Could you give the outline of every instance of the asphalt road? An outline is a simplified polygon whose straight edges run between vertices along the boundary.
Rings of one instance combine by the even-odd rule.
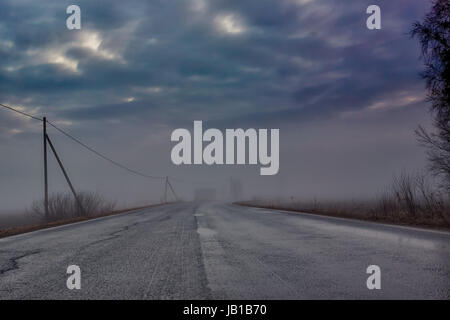
[[[346,299],[450,299],[450,233],[432,231],[303,214],[243,207],[220,203],[178,203],[11,237],[0,240],[0,299]],[[78,265],[81,270],[81,290],[69,290],[66,285],[68,265]],[[374,264],[381,268],[381,290],[368,290],[366,268]]]

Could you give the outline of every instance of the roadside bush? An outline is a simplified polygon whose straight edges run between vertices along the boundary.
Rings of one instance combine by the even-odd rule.
[[[391,188],[379,198],[373,211],[374,217],[403,222],[414,222],[422,224],[443,225],[450,226],[450,205],[449,196],[444,189],[440,189],[433,186],[425,175],[421,174],[413,175],[404,173],[399,176],[394,178]]]
[[[52,194],[49,198],[48,204],[49,210],[48,214],[46,216],[44,200],[35,201],[31,207],[31,213],[44,222],[51,222],[64,219],[87,216],[92,216],[104,214],[113,211],[115,206],[114,202],[106,201],[103,197],[96,193],[88,192],[82,192],[78,194],[79,204],[75,199],[72,194],[66,194],[60,193]]]

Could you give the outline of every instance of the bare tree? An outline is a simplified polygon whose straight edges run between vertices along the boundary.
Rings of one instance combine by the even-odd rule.
[[[420,142],[428,148],[428,154],[431,165],[432,172],[444,178],[444,184],[448,191],[450,191],[450,0],[434,0],[432,8],[422,23],[418,22],[414,23],[411,34],[418,37],[420,41],[422,49],[422,55],[425,65],[425,71],[421,74],[426,81],[428,92],[428,97],[431,104],[431,111],[433,115],[433,121],[437,132],[429,133],[423,127],[419,127],[416,131]]]

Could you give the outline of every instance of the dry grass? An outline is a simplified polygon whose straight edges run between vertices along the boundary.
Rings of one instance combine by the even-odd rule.
[[[403,174],[395,178],[390,188],[376,199],[369,201],[309,201],[297,200],[293,198],[289,199],[254,199],[250,201],[239,202],[238,204],[242,205],[273,209],[326,215],[331,216],[374,221],[405,225],[409,225],[436,228],[450,229],[450,196],[444,191],[432,186],[424,175],[413,175]]]
[[[89,192],[82,192],[77,194],[77,199],[76,201],[72,194],[62,193],[57,193],[50,196],[48,200],[48,213],[45,212],[45,205],[43,200],[37,201],[34,202],[31,207],[30,214],[33,215],[45,223],[58,221],[64,219],[69,219],[81,217],[87,217],[95,215],[102,215],[102,214],[114,211],[115,203],[106,200],[97,193]]]

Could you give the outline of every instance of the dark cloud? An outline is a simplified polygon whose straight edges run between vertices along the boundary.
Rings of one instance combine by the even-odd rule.
[[[284,114],[289,107],[295,115],[298,108],[315,108],[307,111],[327,116],[331,103],[338,108],[364,108],[368,98],[376,98],[378,92],[394,91],[401,87],[414,86],[421,80],[411,76],[420,70],[416,52],[407,51],[412,42],[405,34],[413,21],[419,18],[424,5],[417,3],[411,4],[405,15],[395,4],[382,3],[383,17],[396,15],[396,23],[403,28],[403,33],[386,28],[376,33],[365,29],[365,3],[356,2],[344,5],[335,1],[212,1],[131,1],[124,5],[120,2],[102,1],[81,1],[83,30],[71,32],[65,29],[65,6],[43,3],[36,9],[32,2],[19,5],[9,2],[3,3],[3,17],[1,30],[7,30],[14,47],[5,52],[2,87],[10,92],[17,94],[24,90],[32,96],[46,91],[53,95],[60,93],[74,100],[86,91],[95,91],[99,98],[84,109],[92,111],[92,118],[104,113],[95,111],[96,106],[103,106],[100,100],[107,89],[122,92],[125,97],[132,94],[132,87],[154,86],[175,88],[178,107],[188,114],[190,105],[210,110],[215,105],[251,103],[255,111],[274,111],[273,101],[285,104],[278,107]],[[228,34],[217,29],[217,18],[229,14],[231,23],[239,23],[242,33]],[[308,99],[315,100],[314,106],[308,106]],[[70,64],[76,65],[76,72],[70,69]],[[47,107],[56,111],[49,100]],[[205,7],[195,10],[203,2]],[[6,73],[8,66],[14,70]],[[348,96],[350,88],[354,93]]]

